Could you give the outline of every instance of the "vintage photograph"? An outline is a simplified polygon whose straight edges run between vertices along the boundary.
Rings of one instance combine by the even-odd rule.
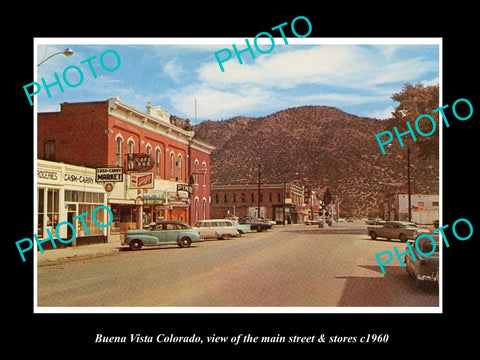
[[[472,117],[473,108],[467,98],[442,105],[442,38],[360,38],[324,39],[309,37],[309,19],[298,17],[282,31],[260,28],[256,38],[35,38],[34,45],[36,78],[24,86],[25,104],[35,110],[35,235],[15,243],[23,262],[34,253],[34,312],[247,312],[269,313],[414,312],[441,312],[443,266],[439,255],[445,247],[442,237],[441,135],[446,118],[450,123]],[[469,223],[460,220],[455,224],[459,237],[467,238]]]

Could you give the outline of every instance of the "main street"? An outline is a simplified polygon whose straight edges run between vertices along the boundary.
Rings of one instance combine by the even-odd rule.
[[[439,302],[438,289],[419,289],[398,262],[392,263],[385,267],[387,275],[382,275],[374,255],[387,249],[393,252],[394,245],[403,250],[404,245],[396,241],[371,240],[365,233],[360,233],[361,222],[336,224],[332,229],[320,229],[315,226],[296,225],[276,226],[270,231],[247,234],[232,240],[207,241],[193,244],[187,249],[169,246],[154,248],[144,248],[139,251],[120,250],[113,255],[38,267],[38,306],[110,306],[135,307],[139,306],[192,307],[212,306],[217,307],[267,307],[286,306],[327,307],[430,306],[437,307]]]

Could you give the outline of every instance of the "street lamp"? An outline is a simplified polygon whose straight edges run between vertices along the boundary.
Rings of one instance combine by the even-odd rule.
[[[62,54],[67,57],[69,57],[73,55],[74,53],[72,49],[70,48],[68,48],[63,51],[58,52],[51,55],[37,65],[37,67],[38,67],[54,56],[61,54]]]

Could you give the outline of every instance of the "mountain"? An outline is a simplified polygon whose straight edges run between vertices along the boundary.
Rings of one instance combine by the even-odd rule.
[[[216,147],[211,156],[211,183],[256,183],[258,179],[258,166],[261,165],[261,181],[265,183],[289,181],[295,180],[298,185],[304,185],[307,191],[314,190],[321,194],[327,187],[342,203],[342,208],[353,215],[369,216],[377,213],[379,200],[385,193],[407,188],[407,174],[406,147],[401,148],[395,137],[386,155],[382,154],[375,135],[392,125],[389,122],[352,115],[333,107],[321,106],[304,106],[286,109],[261,118],[252,118],[240,116],[221,121],[204,121],[194,128],[196,137]],[[438,154],[429,157],[421,156],[413,141],[410,145],[411,177],[412,193],[439,194],[439,177]]]

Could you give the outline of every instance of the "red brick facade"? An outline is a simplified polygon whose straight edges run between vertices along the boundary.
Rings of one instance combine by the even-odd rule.
[[[111,98],[105,101],[78,103],[62,103],[60,112],[38,113],[38,128],[37,157],[42,159],[95,168],[121,166],[126,170],[126,155],[130,153],[149,153],[153,161],[153,167],[150,171],[154,173],[155,187],[151,189],[131,190],[128,184],[121,184],[110,197],[114,210],[124,214],[118,216],[130,217],[130,221],[125,220],[120,231],[160,218],[185,221],[193,224],[197,218],[210,218],[210,152],[214,148],[195,139],[190,127],[185,130],[170,123],[170,115],[159,107],[154,108],[148,105],[146,114],[120,102],[118,98]],[[154,202],[139,208],[142,203],[137,200],[145,194],[155,194],[159,196],[165,196],[165,200]],[[192,184],[193,194],[176,190],[178,184],[188,184],[191,179],[195,180]],[[143,222],[138,214],[143,213]],[[194,174],[196,167],[199,174]]]
[[[302,222],[305,214],[305,209],[303,188],[290,183],[279,183],[277,184],[261,184],[260,189],[260,217],[262,217],[280,222],[284,219],[283,215],[285,209],[285,220],[294,223],[298,223]],[[258,195],[258,184],[237,184],[233,185],[225,184],[216,184],[211,186],[212,198],[211,210],[212,214],[212,218],[222,218],[234,215],[241,218],[250,215],[257,216],[259,202]]]

